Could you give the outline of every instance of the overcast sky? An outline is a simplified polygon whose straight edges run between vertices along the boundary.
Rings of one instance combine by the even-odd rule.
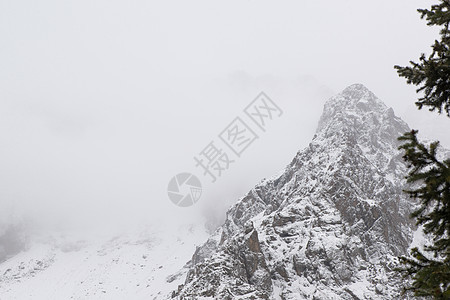
[[[420,129],[425,137],[440,140],[443,145],[450,147],[449,118],[415,108],[415,89],[397,76],[392,66],[405,63],[428,51],[438,31],[427,27],[415,9],[427,7],[432,1],[262,1],[38,1],[0,1],[0,199],[6,207],[24,208],[42,218],[79,221],[81,217],[116,223],[145,220],[197,218],[207,206],[222,209],[234,202],[262,178],[274,176],[312,139],[325,100],[352,83],[363,83],[414,128]],[[285,111],[214,185],[201,176],[205,191],[199,203],[191,208],[179,208],[169,201],[166,192],[168,182],[173,175],[183,171],[200,173],[192,159],[227,126],[260,91],[264,91]]]

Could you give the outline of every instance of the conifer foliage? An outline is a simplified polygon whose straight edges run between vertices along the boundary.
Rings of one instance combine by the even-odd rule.
[[[403,265],[400,270],[409,279],[410,284],[404,287],[405,292],[412,292],[415,296],[424,297],[431,297],[435,299],[450,299],[450,158],[439,160],[437,152],[440,143],[436,142],[427,145],[419,142],[416,129],[398,138],[404,143],[399,147],[404,151],[404,159],[411,169],[406,177],[412,188],[404,191],[419,201],[419,208],[413,212],[412,216],[416,221],[417,225],[423,226],[424,233],[430,237],[431,243],[422,249],[415,248],[411,250],[411,256],[399,258]],[[395,66],[399,75],[406,78],[408,84],[412,84],[418,86],[417,92],[422,95],[416,103],[419,109],[425,106],[431,111],[445,112],[450,118],[450,34],[449,30],[450,16],[450,0],[442,0],[428,9],[419,9],[422,18],[426,18],[428,26],[441,26],[440,37],[432,46],[432,54],[427,58],[423,53],[419,63],[411,62],[411,66],[405,67]]]
[[[418,296],[433,296],[437,299],[450,299],[450,172],[450,159],[443,161],[438,160],[436,153],[439,143],[435,142],[427,146],[419,142],[417,138],[417,131],[413,130],[398,139],[406,142],[400,148],[405,150],[404,158],[410,166],[410,171],[407,177],[408,182],[417,187],[406,192],[412,197],[420,200],[420,206],[411,216],[416,219],[418,225],[422,225],[425,233],[432,237],[432,245],[425,247],[424,251],[432,255],[423,254],[418,248],[412,249],[411,254],[412,258],[404,257],[399,258],[407,268],[401,270],[412,279],[412,285],[405,288]]]

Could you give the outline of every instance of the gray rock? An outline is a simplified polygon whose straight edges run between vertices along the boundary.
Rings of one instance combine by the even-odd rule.
[[[363,85],[357,84],[349,87],[326,103],[315,136],[307,148],[299,152],[279,177],[261,182],[227,211],[226,221],[212,236],[208,242],[197,250],[192,259],[186,282],[172,295],[181,299],[209,296],[218,299],[231,299],[241,296],[247,299],[344,299],[399,299],[399,278],[392,269],[395,257],[406,254],[416,228],[408,216],[416,204],[401,191],[406,185],[404,178],[407,168],[401,158],[397,137],[409,130],[407,124]]]

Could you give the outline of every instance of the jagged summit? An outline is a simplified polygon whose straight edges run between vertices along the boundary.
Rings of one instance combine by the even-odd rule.
[[[332,127],[339,127],[347,129],[350,128],[358,129],[359,131],[371,129],[380,125],[386,122],[404,132],[409,129],[406,123],[399,118],[395,116],[393,109],[386,106],[386,104],[377,97],[367,88],[361,84],[353,84],[345,89],[337,95],[331,98],[325,103],[322,115],[317,130],[318,133],[333,123],[339,123]],[[384,128],[392,132],[391,128]]]
[[[343,95],[347,96],[351,99],[353,99],[358,100],[362,98],[370,99],[374,99],[378,98],[374,95],[374,93],[370,91],[367,87],[362,84],[358,83],[355,83],[345,88],[341,93]]]
[[[378,99],[376,95],[365,86],[362,84],[356,83],[358,84],[353,84],[345,88],[342,92],[335,96],[330,99],[327,103],[328,104],[331,102],[341,102],[341,104],[350,108],[360,103],[359,108],[366,110],[374,110],[386,108],[386,105],[382,101]]]
[[[386,172],[387,168],[393,169],[394,165],[390,164],[393,157],[398,158],[399,153],[397,149],[399,145],[397,138],[406,132],[410,130],[409,126],[401,119],[395,115],[393,109],[387,106],[367,88],[361,84],[355,84],[345,88],[342,92],[328,100],[324,106],[323,114],[320,119],[316,134],[312,142],[314,144],[319,144],[330,149],[344,149],[341,145],[346,142],[346,149],[353,148],[359,149],[366,158],[367,158],[382,171]],[[398,174],[404,173],[404,168],[400,165],[396,165],[394,170],[390,170]]]

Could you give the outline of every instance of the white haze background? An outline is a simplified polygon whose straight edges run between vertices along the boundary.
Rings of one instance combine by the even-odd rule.
[[[439,139],[444,146],[450,147],[449,118],[425,111],[417,111],[414,102],[417,97],[412,86],[407,86],[392,67],[396,64],[404,65],[427,50],[437,36],[437,30],[426,26],[415,9],[429,6],[433,1],[135,1],[10,1],[0,0],[0,204],[2,214],[24,214],[50,226],[83,226],[91,230],[103,228],[115,229],[147,223],[173,223],[198,220],[202,216],[223,215],[225,209],[264,177],[272,176],[282,169],[299,150],[307,146],[314,133],[324,102],[350,84],[363,83],[414,128],[430,139]],[[208,177],[200,177],[205,187],[200,203],[190,208],[178,208],[170,202],[165,191],[171,176],[184,171],[200,173],[192,159],[261,91],[265,91],[284,111],[284,115],[270,124],[268,129],[216,183],[211,184]]]

